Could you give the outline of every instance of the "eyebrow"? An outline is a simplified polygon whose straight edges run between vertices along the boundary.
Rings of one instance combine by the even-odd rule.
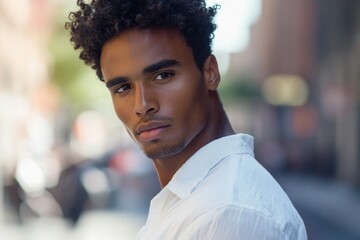
[[[174,60],[165,59],[153,64],[152,64],[148,66],[143,69],[143,75],[155,72],[161,69],[174,66],[179,65],[179,62],[175,60]],[[116,77],[107,81],[106,84],[107,88],[110,88],[116,85],[128,82],[130,81],[129,77],[123,76],[119,76],[121,77]]]
[[[110,88],[116,85],[128,82],[129,80],[129,78],[127,77],[117,77],[112,79],[111,79],[106,82],[107,89],[108,88]]]
[[[171,67],[174,66],[179,65],[179,62],[175,60],[174,60],[165,59],[158,62],[144,68],[143,70],[143,74],[147,74],[158,71],[159,70],[163,68]]]

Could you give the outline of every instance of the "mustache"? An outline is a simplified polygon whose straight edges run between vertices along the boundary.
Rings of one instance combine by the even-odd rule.
[[[163,124],[168,124],[172,121],[171,118],[167,117],[156,116],[148,115],[150,116],[145,116],[140,119],[134,126],[133,128],[133,132],[136,132],[136,128],[137,129],[142,125],[149,124],[147,123],[155,122]]]

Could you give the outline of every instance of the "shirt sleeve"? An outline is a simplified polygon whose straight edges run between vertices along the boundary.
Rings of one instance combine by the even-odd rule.
[[[184,239],[195,240],[201,239],[214,240],[250,240],[248,239],[257,240],[307,240],[306,233],[303,223],[299,225],[290,221],[280,224],[276,222],[273,218],[255,210],[241,208],[234,206],[226,206],[204,215],[202,218],[197,220],[192,226]]]

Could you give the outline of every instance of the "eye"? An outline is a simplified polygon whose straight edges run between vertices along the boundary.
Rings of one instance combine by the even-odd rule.
[[[163,72],[159,74],[155,77],[155,80],[162,80],[167,79],[175,75],[173,74],[175,73],[167,72]]]
[[[122,93],[126,91],[127,90],[131,89],[131,85],[129,84],[124,84],[126,85],[122,85],[114,89],[114,92],[117,93]]]

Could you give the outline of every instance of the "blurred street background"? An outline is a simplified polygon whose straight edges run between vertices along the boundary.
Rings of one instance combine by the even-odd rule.
[[[64,27],[69,12],[75,9],[75,0],[0,0],[0,239],[22,240],[63,239],[71,240],[114,239],[135,239],[136,233],[145,221],[150,200],[160,189],[157,177],[151,162],[134,145],[114,113],[110,96],[104,84],[97,79],[95,73],[78,59],[79,52],[74,51]],[[207,0],[209,4],[218,3],[222,6],[216,19],[218,28],[215,34],[214,53],[218,58],[222,74],[222,81],[219,91],[230,119],[236,131],[250,134],[255,137],[255,152],[257,160],[277,179],[289,196],[305,222],[310,240],[360,240],[360,8],[360,0]]]

